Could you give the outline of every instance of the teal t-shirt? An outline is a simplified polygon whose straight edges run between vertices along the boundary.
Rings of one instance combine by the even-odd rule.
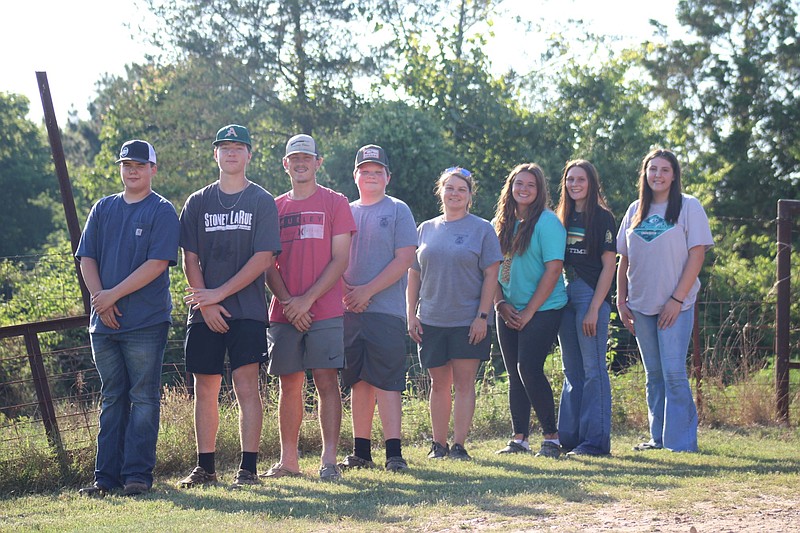
[[[545,263],[555,260],[564,260],[567,232],[555,214],[549,210],[544,210],[535,226],[529,248],[521,255],[517,254],[512,257],[507,256],[502,263],[498,277],[503,291],[504,299],[516,309],[521,310],[527,305],[534,293],[545,270]],[[539,309],[541,311],[559,309],[566,305],[567,297],[563,275],[561,273],[553,291]]]

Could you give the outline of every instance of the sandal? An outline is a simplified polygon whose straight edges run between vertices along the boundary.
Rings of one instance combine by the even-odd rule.
[[[282,463],[275,463],[270,469],[263,473],[258,476],[264,478],[271,478],[275,479],[283,477],[298,477],[302,474],[299,472],[292,471],[283,467]]]

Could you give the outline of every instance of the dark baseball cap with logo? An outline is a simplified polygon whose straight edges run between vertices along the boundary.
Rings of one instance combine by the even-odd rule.
[[[120,150],[119,158],[114,162],[118,164],[124,161],[134,161],[142,163],[149,163],[156,164],[156,154],[152,145],[146,141],[140,140],[129,140],[123,144]]]
[[[384,149],[378,145],[371,144],[361,147],[357,152],[355,160],[355,168],[358,168],[361,164],[372,162],[377,163],[389,170],[389,163]]]
[[[216,146],[223,142],[239,142],[251,147],[251,140],[249,132],[246,127],[236,124],[230,124],[219,129],[216,135],[215,141],[212,144]]]

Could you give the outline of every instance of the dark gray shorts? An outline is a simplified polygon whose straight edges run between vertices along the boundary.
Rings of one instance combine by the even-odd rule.
[[[224,359],[227,352],[230,363],[231,370],[253,363],[266,363],[266,323],[254,320],[242,319],[228,321],[229,331],[222,334],[211,331],[204,322],[197,322],[189,325],[184,343],[186,370],[195,374],[222,375],[224,371]]]
[[[491,338],[491,328],[487,328],[487,335],[481,342],[475,345],[469,343],[469,326],[459,327],[438,327],[422,324],[423,333],[422,340],[418,350],[421,366],[426,369],[444,366],[452,359],[476,359],[484,361],[490,360]]]
[[[343,317],[338,317],[314,322],[308,332],[300,332],[291,324],[272,322],[268,331],[269,359],[268,373],[274,375],[285,375],[312,369],[341,369],[344,365],[343,332]]]
[[[344,317],[345,368],[341,372],[342,385],[350,386],[362,380],[380,389],[390,391],[405,391],[407,358],[406,347],[406,325],[404,320],[398,317],[382,313],[348,313]]]

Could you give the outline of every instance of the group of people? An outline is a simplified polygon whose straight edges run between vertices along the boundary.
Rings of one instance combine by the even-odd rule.
[[[155,149],[143,139],[123,143],[118,160],[124,191],[100,200],[91,209],[76,255],[93,302],[89,328],[93,358],[101,379],[101,409],[94,483],[79,492],[96,497],[117,489],[127,496],[147,492],[152,486],[160,411],[160,372],[171,318],[168,267],[176,265],[180,246],[187,283],[188,326],[184,345],[186,368],[194,377],[197,466],[178,484],[182,489],[217,482],[215,451],[219,422],[218,399],[227,355],[239,412],[241,458],[233,487],[259,483],[259,479],[300,476],[298,445],[304,410],[304,385],[309,373],[317,393],[322,445],[319,478],[328,481],[340,479],[343,468],[376,468],[372,455],[372,426],[376,404],[384,435],[386,471],[408,470],[401,446],[402,393],[406,385],[406,334],[418,344],[420,364],[430,376],[431,458],[471,459],[465,446],[475,410],[475,378],[482,361],[489,360],[493,321],[508,376],[512,437],[499,454],[530,452],[531,407],[536,412],[543,438],[537,456],[608,455],[611,450],[611,396],[606,357],[613,278],[617,270],[617,306],[622,322],[637,338],[646,371],[651,440],[634,448],[696,451],[697,417],[685,365],[704,252],[713,244],[707,218],[698,200],[681,192],[680,167],[672,151],[654,150],[642,159],[638,200],[631,204],[619,228],[604,199],[597,169],[587,160],[568,161],[561,180],[561,197],[555,212],[550,210],[545,173],[533,162],[516,166],[506,178],[492,223],[469,213],[476,185],[472,172],[462,167],[447,168],[435,181],[442,214],[417,226],[407,204],[385,193],[392,176],[384,148],[368,144],[356,152],[353,175],[360,197],[354,201],[316,182],[322,160],[313,137],[301,133],[288,140],[282,162],[292,188],[276,198],[246,177],[253,146],[247,127],[232,123],[218,130],[213,145],[220,179],[189,196],[179,217],[170,203],[151,189],[157,170]],[[258,378],[261,364],[279,380],[280,459],[259,476],[257,466],[263,414]],[[351,389],[353,452],[337,463],[342,411],[340,384]],[[558,339],[565,377],[558,414],[543,363]]]

